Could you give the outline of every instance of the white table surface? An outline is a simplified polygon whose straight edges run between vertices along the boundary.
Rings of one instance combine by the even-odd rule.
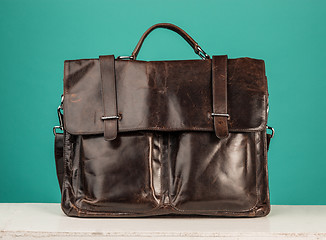
[[[62,212],[59,204],[29,203],[22,203],[18,204],[10,203],[0,203],[0,239],[22,239],[26,240],[33,239],[118,239],[165,239],[169,240],[176,239],[245,239],[326,239],[326,206],[287,206],[273,205],[271,213],[267,217],[259,218],[118,218],[95,219],[75,218],[67,217]]]

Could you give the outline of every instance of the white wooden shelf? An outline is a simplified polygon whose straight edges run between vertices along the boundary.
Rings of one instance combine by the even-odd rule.
[[[75,218],[67,217],[62,212],[59,204],[29,203],[22,203],[18,204],[10,203],[0,203],[0,239],[22,239],[26,240],[33,239],[79,239],[83,240],[94,239],[160,239],[164,240],[183,239],[245,239],[270,239],[326,239],[326,206],[287,206],[273,205],[271,213],[267,217],[259,218],[118,218],[95,219]]]

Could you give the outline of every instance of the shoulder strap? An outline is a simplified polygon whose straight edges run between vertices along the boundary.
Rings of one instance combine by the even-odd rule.
[[[221,56],[213,56],[212,61],[212,86],[213,106],[213,110],[212,115],[214,122],[214,127],[216,136],[221,139],[227,137],[229,133],[228,128],[228,122],[229,116],[227,110],[227,55]]]
[[[99,56],[102,87],[103,110],[104,116],[101,117],[104,122],[104,136],[105,140],[113,140],[117,137],[118,127],[118,121],[119,117],[117,113],[117,95],[116,90],[115,67],[115,62],[114,55],[108,55],[104,56]]]
[[[60,191],[62,191],[63,178],[64,174],[64,158],[63,154],[64,142],[64,134],[60,133],[55,133],[55,147],[54,149],[55,157],[56,171],[59,184],[60,188]]]

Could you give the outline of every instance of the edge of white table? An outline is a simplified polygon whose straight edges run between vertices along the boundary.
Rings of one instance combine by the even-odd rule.
[[[255,218],[211,218],[199,217],[183,218],[163,217],[153,218],[74,218],[65,216],[58,203],[0,203],[0,239],[22,239],[26,240],[33,239],[80,239],[84,240],[93,239],[166,239],[170,240],[175,239],[249,239],[326,239],[326,205],[320,206],[303,205],[299,206],[273,205],[271,212],[267,217]]]

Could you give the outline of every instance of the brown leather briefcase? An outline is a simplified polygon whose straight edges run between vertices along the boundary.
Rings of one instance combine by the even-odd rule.
[[[64,65],[64,91],[58,111],[60,126],[54,127],[55,141],[55,154],[57,173],[62,195],[61,209],[69,216],[90,217],[133,217],[163,215],[222,216],[234,217],[243,216],[247,217],[266,216],[270,210],[267,163],[267,150],[274,131],[267,130],[268,100],[267,79],[265,75],[265,65],[263,60],[248,58],[229,59],[224,55],[209,57],[186,32],[174,25],[166,23],[153,25],[144,33],[131,56],[116,58],[112,55],[101,56],[97,59],[65,60]],[[155,28],[167,28],[182,36],[202,59],[191,60],[149,61],[135,60],[146,36]]]

